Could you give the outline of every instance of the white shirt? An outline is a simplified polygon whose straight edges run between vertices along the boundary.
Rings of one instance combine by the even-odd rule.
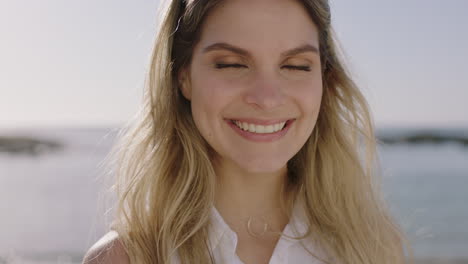
[[[213,205],[211,219],[212,227],[209,232],[210,245],[216,264],[244,264],[240,258],[236,254],[237,241],[238,241],[237,235],[226,223],[215,207]],[[285,236],[281,236],[275,248],[269,263],[270,264],[324,264],[324,262],[308,253],[304,246],[311,252],[323,259],[324,255],[307,239],[298,240],[289,238]],[[307,232],[307,225],[300,219],[304,219],[304,215],[301,214],[300,207],[296,205],[294,207],[290,221],[282,232],[288,236],[297,237]]]

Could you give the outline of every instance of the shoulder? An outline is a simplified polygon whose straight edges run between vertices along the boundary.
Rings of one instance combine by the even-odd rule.
[[[88,251],[85,256],[83,260],[83,264],[108,264],[112,263],[117,264],[130,264],[128,256],[122,243],[119,239],[118,233],[114,231],[110,231],[94,244]]]

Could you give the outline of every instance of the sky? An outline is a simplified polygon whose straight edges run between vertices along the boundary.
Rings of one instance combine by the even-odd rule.
[[[46,0],[37,1],[23,0],[0,0],[0,128],[47,127],[118,126],[128,121],[137,111],[141,100],[143,84],[153,42],[157,15],[158,0],[82,0],[78,1]],[[377,126],[428,127],[468,127],[468,15],[468,0],[398,0],[386,1],[364,0],[331,0],[333,26],[344,52],[347,66],[368,100]]]

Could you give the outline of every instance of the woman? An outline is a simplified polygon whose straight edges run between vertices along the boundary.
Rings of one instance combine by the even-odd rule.
[[[135,126],[123,137],[116,189],[119,200],[113,231],[100,240],[87,254],[84,263],[393,263],[403,263],[403,236],[385,209],[374,184],[374,137],[368,109],[365,100],[339,61],[331,33],[329,4],[327,0],[294,1],[290,0],[173,0],[167,7],[153,53],[144,100],[144,107]]]

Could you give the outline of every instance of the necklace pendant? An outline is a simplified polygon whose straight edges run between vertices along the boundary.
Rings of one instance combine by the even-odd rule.
[[[249,217],[248,221],[247,222],[247,230],[248,232],[251,236],[259,238],[266,234],[266,233],[268,229],[268,224],[263,218],[263,228],[262,232],[256,232],[252,230],[252,217]]]

